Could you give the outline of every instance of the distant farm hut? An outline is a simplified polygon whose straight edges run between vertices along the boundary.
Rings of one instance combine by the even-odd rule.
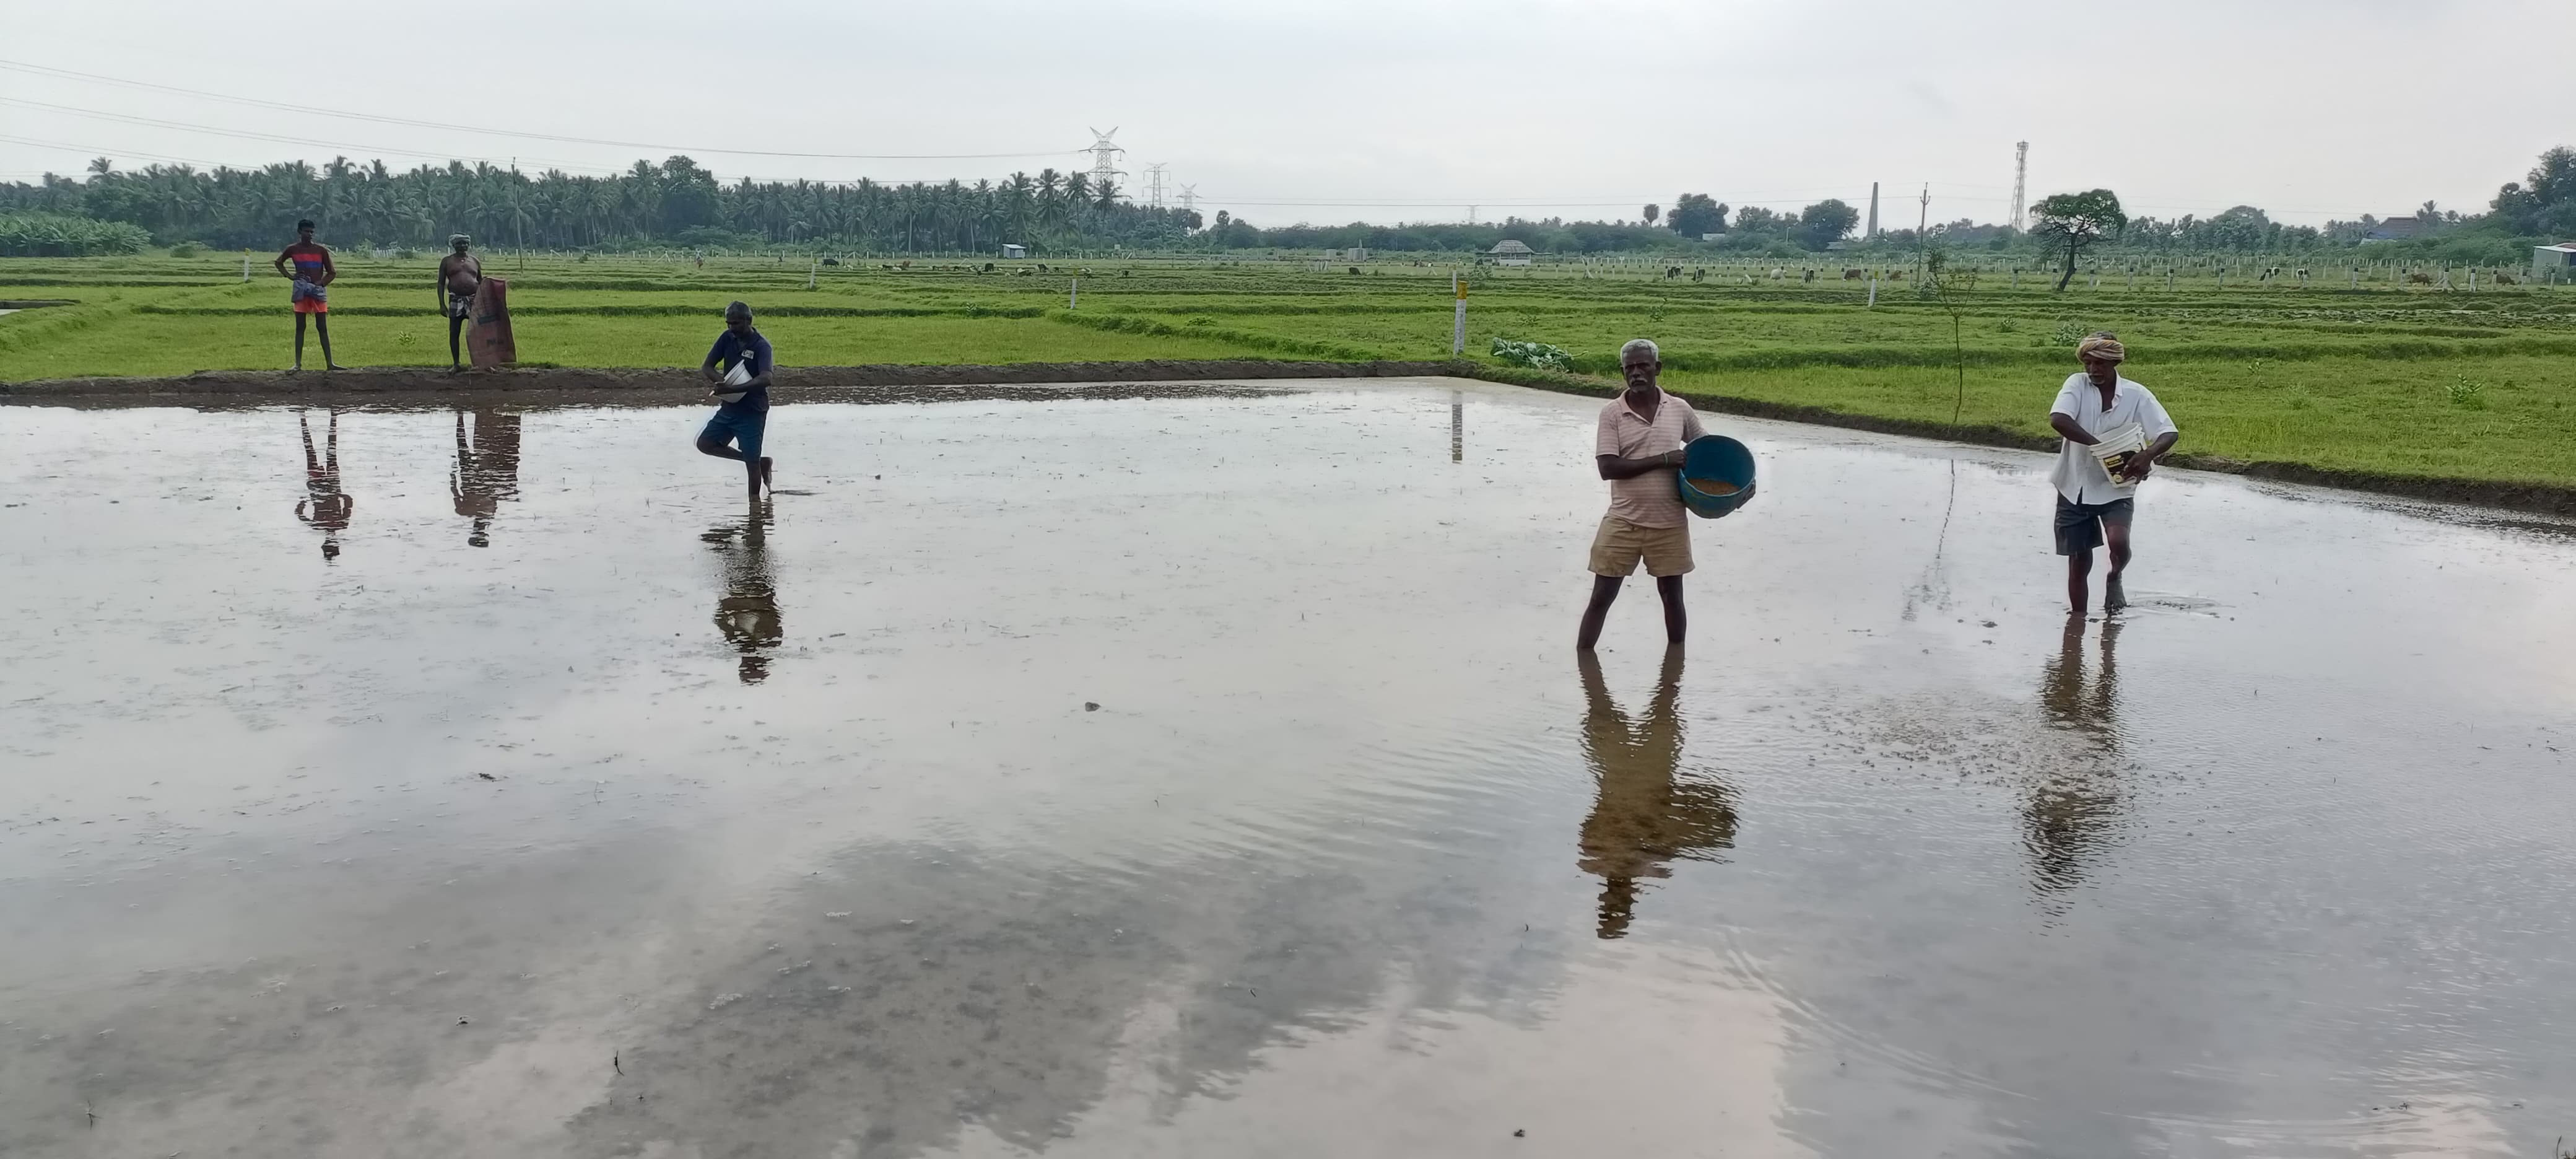
[[[1029,251],[1027,245],[1014,243],[1004,243],[1001,247],[1001,257],[1005,259],[1023,259],[1028,257]]]
[[[2532,274],[2535,279],[2558,281],[2576,280],[2576,240],[2553,245],[2534,247]]]
[[[1487,254],[1500,266],[1530,266],[1537,252],[1519,240],[1507,239],[1498,242]]]

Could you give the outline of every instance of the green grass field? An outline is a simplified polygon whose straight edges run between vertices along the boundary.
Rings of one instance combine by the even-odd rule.
[[[1918,421],[2046,434],[2045,407],[2072,366],[2072,342],[2094,328],[2118,331],[2133,351],[2129,375],[2155,388],[2184,427],[2187,452],[2393,475],[2576,486],[2576,443],[2565,402],[2576,389],[2576,289],[2516,285],[2444,292],[2378,274],[2354,291],[2341,271],[2318,271],[2311,290],[2203,269],[2166,290],[2161,277],[2081,279],[2064,295],[2027,273],[2017,289],[1993,271],[1953,298],[1959,318],[1903,281],[1884,282],[1872,307],[1864,283],[1760,263],[1711,270],[1705,281],[1664,278],[1660,264],[1481,271],[1471,278],[1467,353],[1480,361],[1496,336],[1562,346],[1580,373],[1608,374],[1622,340],[1650,336],[1662,343],[1674,389]],[[509,278],[522,360],[568,366],[695,365],[719,328],[723,303],[740,297],[758,308],[783,364],[996,363],[1190,358],[1437,359],[1449,354],[1452,265],[1399,258],[1349,265],[1306,261],[1030,263],[865,261],[821,270],[809,290],[804,262],[514,258],[487,254],[488,272]],[[285,285],[258,258],[245,284],[239,256],[0,260],[0,299],[66,299],[77,304],[0,315],[0,381],[286,367],[291,355]],[[444,365],[445,325],[434,312],[431,256],[409,261],[347,256],[331,298],[339,360],[355,366]]]

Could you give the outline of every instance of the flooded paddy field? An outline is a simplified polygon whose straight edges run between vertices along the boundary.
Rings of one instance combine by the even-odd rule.
[[[1688,655],[1666,654],[1650,585],[1631,583],[1592,666],[1570,649],[1604,488],[1591,471],[1593,400],[1447,380],[853,390],[820,402],[782,390],[768,429],[783,495],[750,508],[736,467],[691,452],[699,408],[411,401],[339,408],[0,408],[0,766],[0,1154],[93,1156],[2543,1155],[2576,1121],[2576,539],[2562,523],[2167,471],[2145,487],[2129,612],[2068,624],[2048,535],[2047,457],[1708,416],[1762,456],[1761,497],[1731,519],[1697,523]]]

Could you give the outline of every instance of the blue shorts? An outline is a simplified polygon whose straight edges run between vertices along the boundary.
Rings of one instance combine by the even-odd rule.
[[[731,412],[721,409],[712,416],[699,436],[698,442],[722,444],[730,442],[746,457],[756,461],[761,454],[767,412]]]

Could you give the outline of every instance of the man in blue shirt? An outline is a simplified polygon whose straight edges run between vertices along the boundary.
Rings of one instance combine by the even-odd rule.
[[[753,326],[751,309],[745,302],[733,301],[725,308],[726,331],[718,338],[702,364],[702,374],[716,385],[709,396],[721,404],[697,439],[697,449],[706,455],[743,461],[747,468],[750,501],[757,503],[772,474],[772,459],[761,455],[773,365],[772,346]]]

